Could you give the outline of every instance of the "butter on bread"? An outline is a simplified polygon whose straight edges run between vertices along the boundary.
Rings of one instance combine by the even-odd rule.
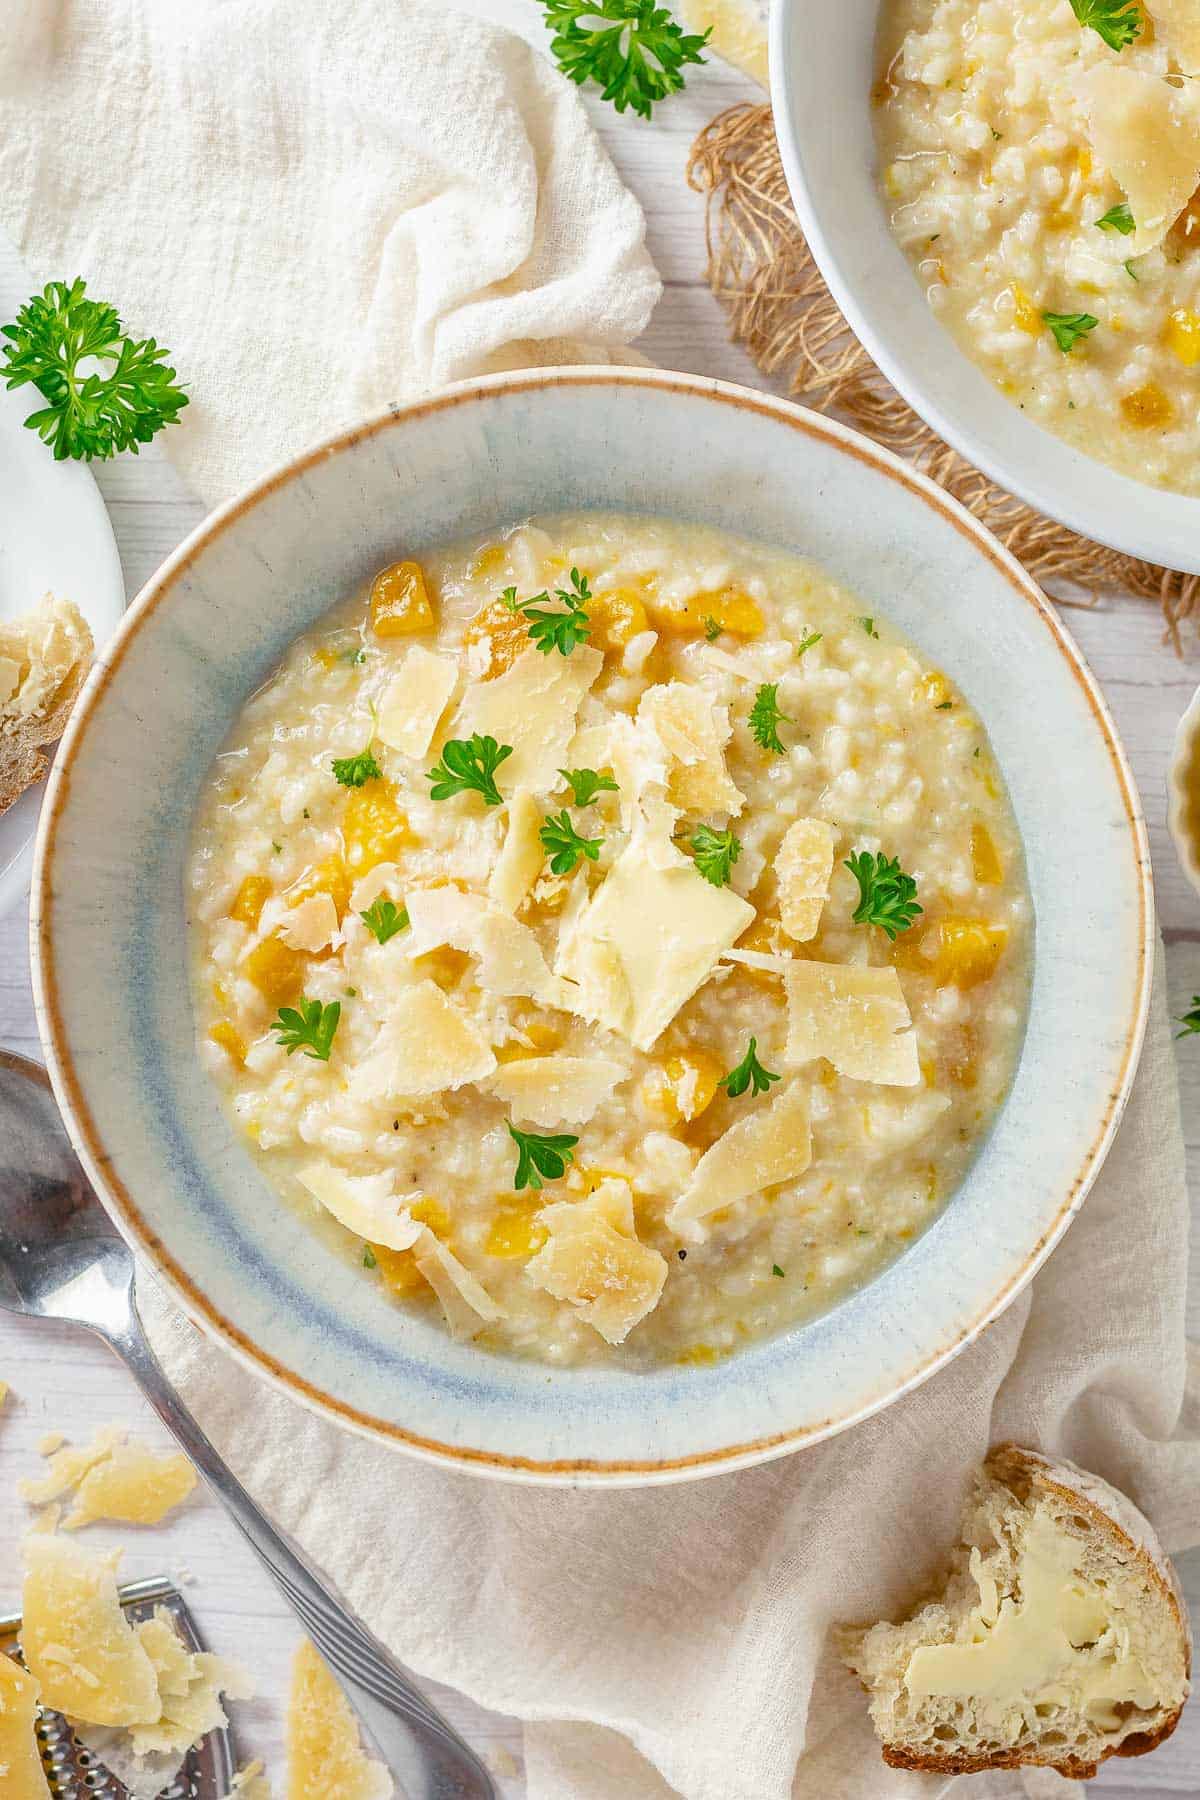
[[[73,603],[47,594],[36,607],[16,618],[0,622],[0,815],[44,773],[48,762],[44,747],[57,741],[92,661],[93,641],[89,627]]]
[[[1098,1477],[1009,1443],[990,1452],[967,1505],[944,1593],[905,1622],[842,1630],[841,1652],[870,1695],[870,1714],[889,1766],[954,1774],[1041,1764],[1074,1779],[1091,1779],[1107,1757],[1141,1755],[1173,1733],[1190,1689],[1191,1638],[1179,1585],[1149,1523],[1131,1502]]]

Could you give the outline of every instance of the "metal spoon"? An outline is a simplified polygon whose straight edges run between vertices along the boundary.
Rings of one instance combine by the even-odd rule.
[[[136,1307],[134,1257],[99,1202],[69,1142],[44,1068],[0,1049],[0,1311],[77,1323],[99,1335],[126,1364],[142,1391],[257,1552],[358,1711],[409,1800],[498,1800],[492,1780],[476,1756],[377,1643],[297,1556],[264,1517],[175,1394],[149,1347]]]

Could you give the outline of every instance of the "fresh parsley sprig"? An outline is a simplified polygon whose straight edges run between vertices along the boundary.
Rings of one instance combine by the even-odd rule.
[[[629,109],[649,120],[654,104],[684,86],[683,65],[704,63],[701,53],[710,34],[686,35],[666,8],[655,5],[653,0],[543,0],[547,26],[554,32],[550,48],[564,74],[579,85],[593,79],[619,113]]]
[[[807,632],[802,639],[796,650],[796,656],[801,657],[809,649],[822,639],[824,633],[818,632]]]
[[[1097,317],[1085,312],[1067,314],[1048,311],[1043,311],[1041,317],[1054,337],[1059,349],[1065,354],[1070,353],[1076,343],[1085,338],[1099,323]]]
[[[1183,1028],[1175,1035],[1179,1039],[1189,1035],[1200,1034],[1200,994],[1194,995],[1191,1007],[1175,1021]]]
[[[1142,31],[1144,20],[1137,0],[1069,0],[1073,11],[1080,24],[1096,31],[1111,49],[1119,51],[1136,40]]]
[[[585,604],[592,599],[587,577],[573,566],[570,572],[570,589],[556,588],[553,596],[562,603],[561,608],[551,608],[549,592],[544,591],[524,601],[518,600],[517,589],[511,586],[503,590],[500,596],[501,603],[513,614],[521,613],[529,622],[529,637],[545,655],[557,649],[563,656],[569,655],[579,643],[587,641],[592,631]]]
[[[1130,235],[1135,231],[1136,225],[1128,202],[1121,202],[1111,207],[1100,217],[1093,222],[1098,229],[1115,232],[1121,235]]]
[[[899,933],[910,928],[923,909],[915,900],[917,889],[915,880],[901,869],[898,858],[889,859],[881,853],[858,852],[851,855],[844,864],[856,878],[860,892],[859,903],[853,915],[854,922],[876,925],[893,941]]]
[[[519,1191],[527,1187],[534,1190],[541,1190],[544,1180],[558,1180],[573,1160],[573,1151],[579,1140],[577,1135],[562,1134],[546,1135],[521,1131],[506,1120],[506,1128],[518,1150],[518,1158],[514,1178],[514,1190]]]
[[[690,841],[690,848],[697,871],[713,886],[722,887],[729,883],[733,866],[741,854],[742,844],[730,827],[721,833],[706,825],[701,824],[695,828]]]
[[[137,341],[127,336],[114,306],[87,298],[85,280],[77,279],[70,285],[54,281],[19,309],[15,322],[2,328],[5,361],[1,372],[9,389],[32,383],[46,403],[23,421],[52,448],[55,459],[106,459],[150,441],[162,427],[176,422],[189,397],[175,382],[177,372],[164,361],[168,353],[152,338]],[[83,374],[81,366],[95,361],[110,365],[103,373],[93,368]]]
[[[571,788],[574,806],[581,808],[591,805],[599,792],[619,792],[618,784],[611,776],[589,769],[572,770],[561,768],[557,771]]]
[[[409,927],[410,921],[407,906],[398,906],[391,900],[380,895],[368,909],[359,914],[380,945],[387,943],[391,938]]]
[[[332,771],[339,784],[352,788],[360,788],[369,780],[382,778],[382,771],[374,755],[371,743],[364,750],[345,758],[337,758],[332,761]]]
[[[595,863],[605,840],[602,836],[592,839],[581,836],[576,830],[565,808],[559,815],[547,814],[539,833],[540,840],[550,859],[550,869],[553,875],[564,875],[572,872],[581,854]]]
[[[720,1080],[719,1085],[723,1087],[729,1098],[737,1098],[751,1089],[754,1095],[766,1092],[772,1084],[780,1081],[781,1076],[764,1068],[757,1056],[757,1042],[755,1037],[751,1036],[746,1054],[739,1064]]]
[[[431,798],[438,802],[461,792],[478,792],[488,806],[499,806],[504,801],[495,781],[496,770],[513,752],[511,745],[499,745],[491,735],[474,734],[470,739],[451,739],[445,744],[441,761],[426,773],[432,784]]]
[[[748,719],[749,728],[757,744],[762,748],[777,754],[783,754],[785,747],[779,736],[778,727],[781,722],[792,722],[777,704],[777,684],[763,683],[758,687]]]
[[[277,1033],[276,1041],[290,1055],[301,1047],[308,1057],[328,1062],[340,1018],[341,1006],[337,1001],[323,1005],[320,1001],[301,996],[296,1008],[282,1007],[269,1029]]]

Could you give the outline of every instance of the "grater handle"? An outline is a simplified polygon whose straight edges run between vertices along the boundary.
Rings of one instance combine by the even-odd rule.
[[[152,1407],[180,1444],[270,1572],[311,1639],[358,1710],[407,1800],[499,1800],[491,1777],[474,1753],[372,1636],[327,1589],[268,1520],[236,1478],[177,1395],[150,1348],[132,1297],[127,1320],[102,1334],[129,1369]]]

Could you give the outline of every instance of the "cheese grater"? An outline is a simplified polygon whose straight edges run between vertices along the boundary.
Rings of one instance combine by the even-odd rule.
[[[44,1767],[54,1800],[128,1800],[128,1789],[80,1742],[65,1716],[42,1708],[37,1728]],[[160,1789],[158,1800],[225,1800],[232,1790],[237,1761],[231,1733],[226,1729],[212,1732],[190,1751],[173,1779]],[[167,1578],[153,1578],[120,1587],[121,1604],[135,1624],[151,1617],[157,1607],[167,1610],[183,1642],[194,1653],[206,1648],[178,1590]],[[21,1660],[17,1642],[21,1621],[19,1614],[0,1618],[0,1650]]]

